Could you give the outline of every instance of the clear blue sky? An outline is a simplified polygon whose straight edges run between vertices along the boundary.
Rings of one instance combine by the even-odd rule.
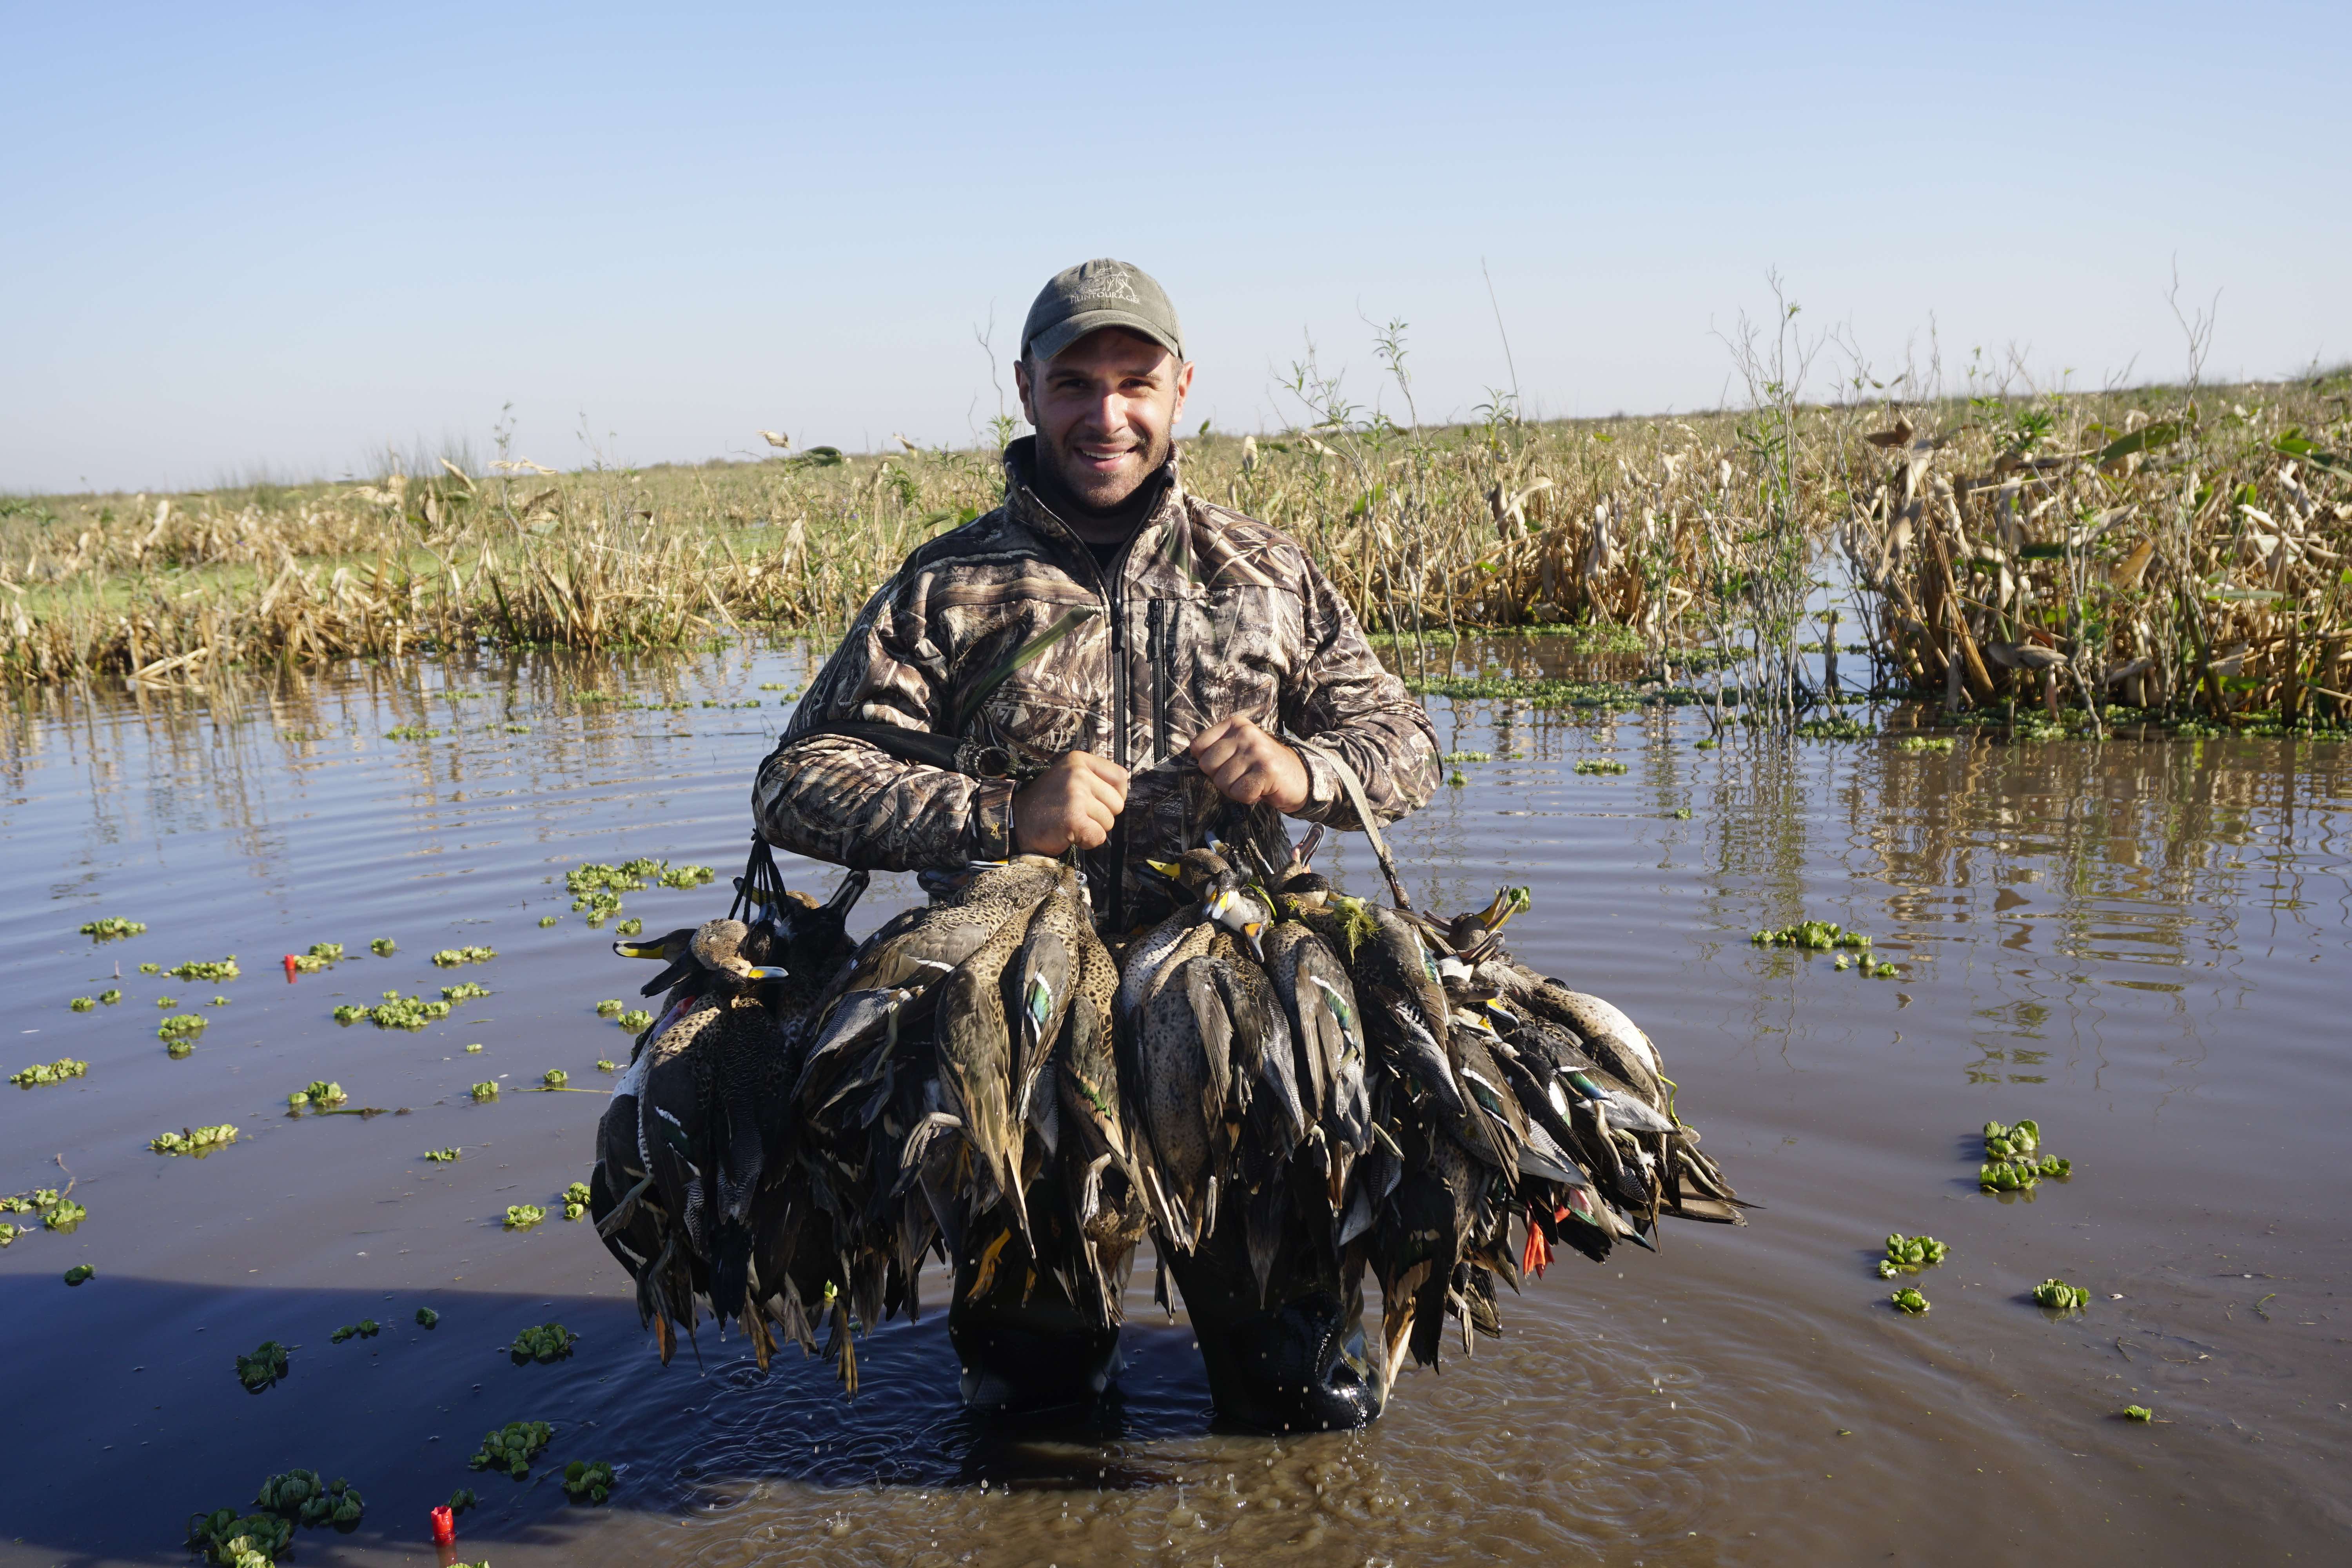
[[[762,426],[838,446],[969,439],[997,406],[972,330],[992,312],[1007,351],[1035,287],[1059,266],[1108,253],[1152,270],[1176,298],[1200,371],[1193,416],[1249,430],[1289,417],[1274,383],[1308,336],[1372,398],[1369,319],[1407,321],[1423,415],[1462,415],[1510,380],[1479,266],[1489,266],[1528,410],[1555,416],[1716,405],[1728,365],[1714,330],[1769,306],[1763,275],[1778,267],[1811,324],[1844,324],[1882,366],[1937,331],[1948,364],[2019,348],[2045,380],[2177,374],[2182,347],[2162,294],[2174,267],[2200,303],[2221,292],[2213,371],[2262,376],[2352,355],[2352,49],[2340,5],[1604,5],[567,7],[0,5],[10,80],[0,111],[0,489],[157,488],[362,471],[384,444],[468,438],[478,452],[509,401],[521,455],[568,468],[586,459],[582,424],[614,459],[639,462],[750,452]]]

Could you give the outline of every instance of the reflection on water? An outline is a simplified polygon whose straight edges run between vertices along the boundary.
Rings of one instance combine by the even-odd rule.
[[[1897,749],[1885,742],[1703,748],[1697,710],[1539,711],[1472,700],[1432,704],[1448,750],[1492,754],[1396,835],[1417,902],[1460,909],[1524,881],[1537,904],[1512,933],[1538,966],[1618,1001],[1656,1036],[1708,1146],[1765,1209],[1745,1231],[1677,1226],[1660,1255],[1562,1264],[1505,1307],[1507,1336],[1401,1380],[1396,1408],[1370,1432],[1270,1442],[1214,1432],[1190,1337],[1149,1305],[1150,1263],[1138,1272],[1119,1399],[1074,1423],[1005,1426],[963,1415],[938,1311],[875,1336],[854,1402],[817,1361],[756,1373],[731,1337],[655,1364],[622,1278],[583,1225],[506,1232],[499,1217],[580,1175],[596,1096],[525,1092],[551,1067],[590,1087],[627,1039],[593,1010],[639,979],[570,908],[565,867],[645,854],[728,868],[745,843],[749,779],[809,666],[791,647],[639,664],[529,657],[510,665],[380,667],[206,694],[25,693],[2,728],[0,990],[18,1061],[87,1058],[88,1078],[0,1096],[0,1190],[75,1183],[90,1217],[69,1236],[27,1233],[0,1254],[0,1343],[18,1411],[0,1444],[14,1485],[0,1562],[167,1562],[189,1510],[244,1501],[266,1472],[305,1464],[361,1486],[370,1512],[350,1538],[305,1534],[304,1563],[414,1561],[427,1507],[472,1484],[462,1544],[513,1563],[1543,1562],[2247,1561],[2341,1548],[2347,1375],[2341,1141],[2352,763],[2342,746],[2278,741]],[[497,947],[480,997],[415,1034],[333,1024],[333,1006],[446,984],[427,955],[466,942]],[[1977,1126],[2029,1115],[2077,1173],[2013,1198],[1976,1192]],[[1893,1314],[1870,1264],[1892,1229],[1949,1242],[1923,1320]],[[548,1464],[523,1484],[466,1468],[482,1430],[514,1418],[557,1423]],[[1891,980],[1748,938],[1807,917],[1868,932]],[[552,1320],[586,1336],[569,1363],[518,1368],[499,1351],[522,1325]],[[283,1096],[316,1077],[401,1116],[289,1118]],[[604,1510],[569,1506],[551,1477],[576,1458],[614,1461],[623,1485]],[[148,1153],[154,1132],[227,1120],[241,1140],[201,1163]],[[265,1337],[297,1346],[287,1383],[248,1396],[230,1364]],[[649,889],[626,911],[668,924],[706,913],[713,895]],[[155,1038],[161,995],[209,1020],[183,1060]],[[245,977],[218,986],[138,973],[233,951]],[[1476,649],[1486,668],[1570,674],[1545,643]],[[2094,1291],[2079,1317],[2033,1308],[2032,1283],[2056,1274]],[[355,956],[289,984],[276,960],[333,941]],[[95,948],[74,928],[102,913],[147,921],[146,936]],[[882,878],[859,916],[876,923],[913,891]],[[335,1345],[330,1331],[366,1315],[383,1334]],[[107,986],[123,999],[78,1015],[66,1003]],[[1340,868],[1369,886],[1369,858],[1343,844]]]

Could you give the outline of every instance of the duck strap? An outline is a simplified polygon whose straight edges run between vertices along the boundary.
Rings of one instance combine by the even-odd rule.
[[[1381,832],[1359,773],[1334,749],[1302,742],[1293,742],[1296,750],[1311,751],[1332,767],[1360,827],[1370,842],[1397,909],[1409,910],[1412,907],[1390,849]]]
[[[1014,777],[1013,760],[1005,749],[900,725],[873,722],[842,722],[817,726],[793,737],[795,741],[830,736],[850,739],[873,747],[900,760],[982,778]]]

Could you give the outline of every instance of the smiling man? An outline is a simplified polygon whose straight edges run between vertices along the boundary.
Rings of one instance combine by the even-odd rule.
[[[1277,531],[1183,490],[1173,440],[1193,378],[1172,304],[1154,279],[1126,263],[1097,258],[1048,281],[1025,319],[1015,380],[1034,434],[1006,447],[1003,505],[917,550],[869,602],[807,692],[754,787],[761,832],[774,846],[856,868],[939,870],[1023,853],[1080,853],[1099,927],[1113,939],[1166,912],[1168,892],[1143,867],[1219,835],[1269,839],[1284,816],[1344,829],[1359,826],[1343,773],[1353,772],[1367,806],[1384,823],[1424,803],[1438,779],[1435,737],[1423,709],[1380,663],[1350,611],[1297,544]],[[1349,1304],[1325,1299],[1261,1307],[1231,1300],[1221,1275],[1198,1264],[1177,1272],[1223,1412],[1258,1425],[1347,1426],[1372,1413],[1340,1347],[1354,1325]],[[1075,1368],[1097,1387],[1116,1344],[1080,1353],[1057,1342],[1049,1314],[981,1323],[959,1288],[952,1319],[970,1398],[1048,1398]]]

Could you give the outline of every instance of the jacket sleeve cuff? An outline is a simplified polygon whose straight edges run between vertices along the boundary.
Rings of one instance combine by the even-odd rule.
[[[1328,822],[1343,800],[1343,789],[1337,772],[1321,748],[1314,745],[1294,745],[1293,750],[1301,760],[1308,774],[1308,792],[1307,803],[1292,815],[1296,819],[1317,824]]]
[[[971,795],[968,836],[970,860],[1001,861],[1010,859],[1014,853],[1012,808],[1015,786],[1005,781],[991,781],[979,784]]]

